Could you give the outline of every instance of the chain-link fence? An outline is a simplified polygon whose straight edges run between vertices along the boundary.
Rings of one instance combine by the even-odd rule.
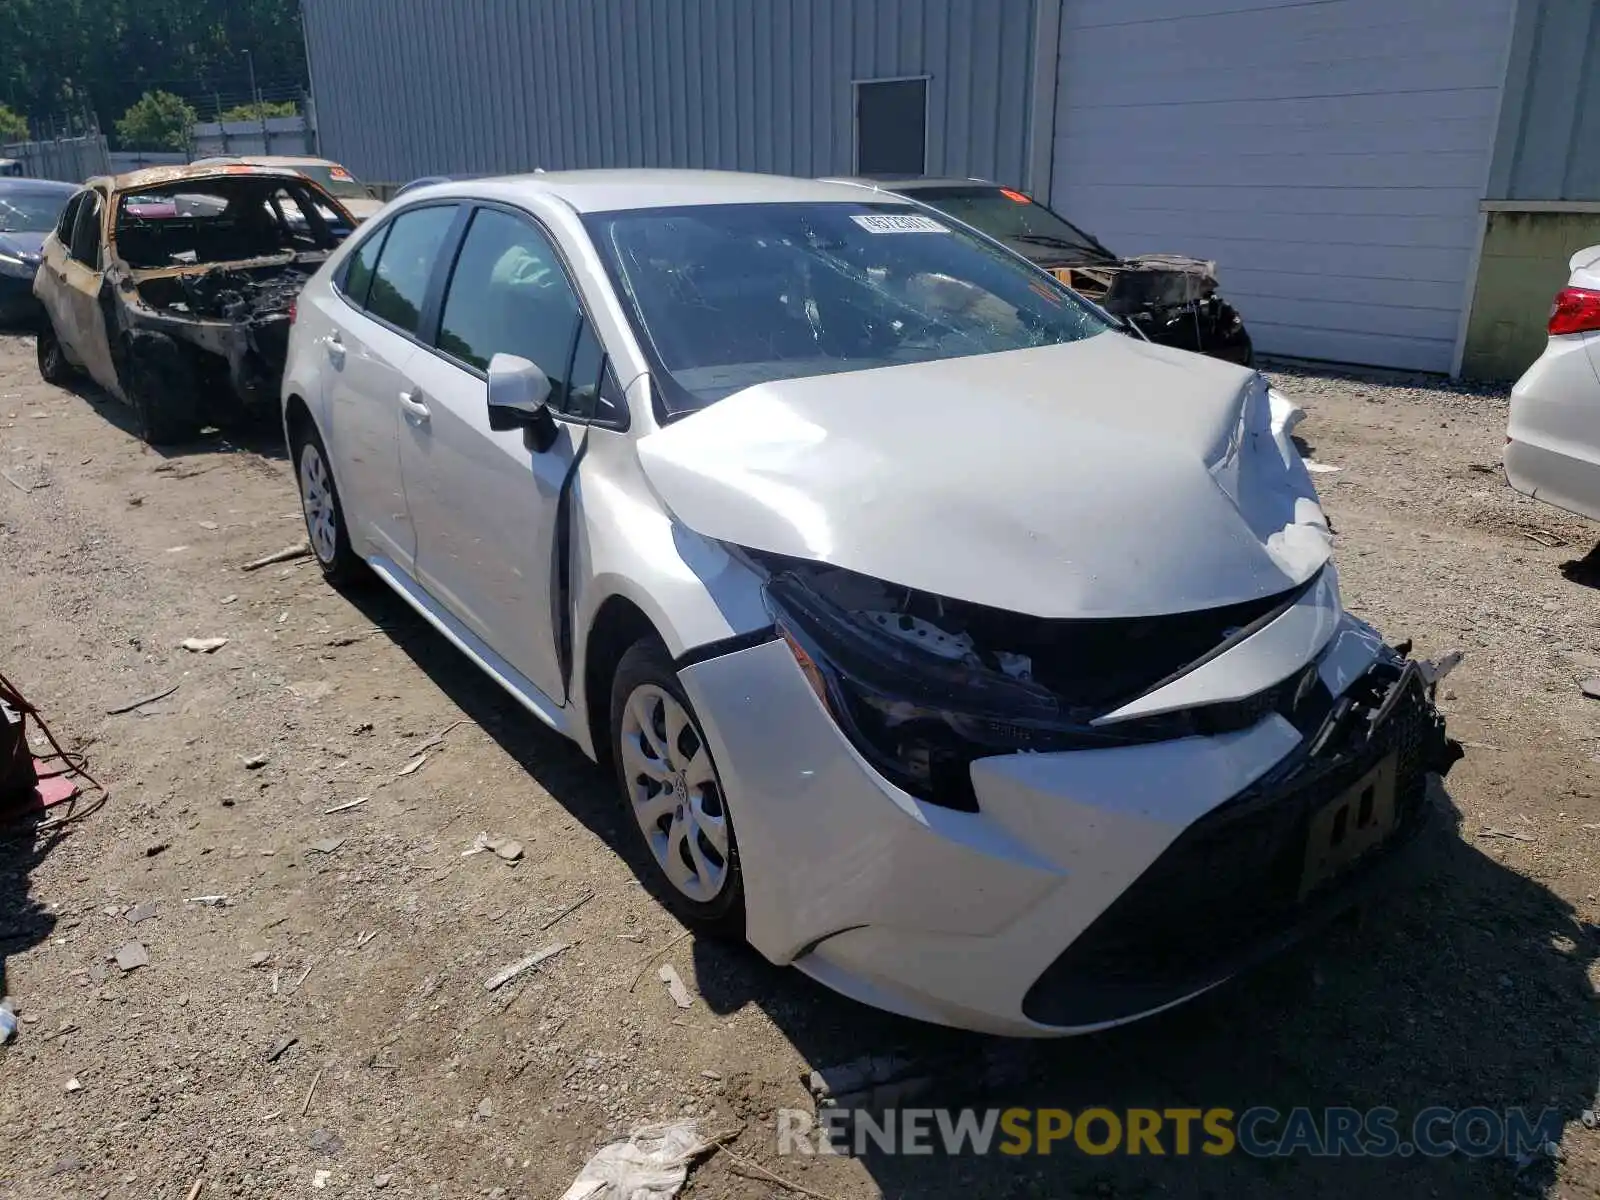
[[[21,163],[23,175],[35,178],[79,182],[94,176],[112,172],[112,162],[105,137],[96,133],[91,135],[0,145],[0,159],[11,159]]]

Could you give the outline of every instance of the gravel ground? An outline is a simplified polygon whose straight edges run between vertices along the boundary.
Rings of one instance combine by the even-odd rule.
[[[117,404],[40,383],[29,339],[0,336],[0,487],[0,664],[110,788],[110,801],[56,835],[0,844],[0,955],[24,1024],[0,1057],[0,1196],[171,1198],[304,1194],[519,1199],[559,1196],[595,1146],[638,1122],[694,1114],[708,1131],[738,1130],[737,1152],[825,1197],[1342,1196],[1600,1195],[1600,1137],[1577,1120],[1595,1101],[1599,705],[1580,696],[1577,681],[1600,672],[1600,597],[1592,526],[1510,493],[1496,467],[1506,415],[1504,391],[1286,370],[1275,377],[1311,414],[1300,430],[1336,529],[1347,604],[1423,654],[1466,650],[1443,703],[1468,755],[1448,780],[1459,826],[1432,839],[1410,886],[1305,947],[1177,1012],[1107,1036],[1016,1048],[1019,1079],[984,1084],[985,1039],[915,1025],[857,1007],[737,949],[690,940],[635,880],[607,783],[576,751],[540,729],[390,596],[335,594],[304,561],[244,574],[237,567],[302,536],[282,447],[221,439],[163,455],[138,444]],[[933,1076],[933,1104],[1183,1106],[1556,1107],[1568,1123],[1560,1160],[1518,1171],[1505,1159],[1276,1160],[1125,1157],[780,1159],[774,1152],[773,1110],[807,1103],[802,1074],[870,1052],[904,1054]],[[722,1198],[791,1195],[721,1154],[695,1168],[685,1195]],[[570,947],[497,992],[484,984],[500,967],[556,942]],[[695,998],[680,1011],[646,960],[653,951],[677,967]],[[521,842],[520,861],[469,851],[479,831]],[[126,973],[105,957],[137,940],[150,962]],[[229,639],[211,655],[179,648],[190,637]],[[176,685],[171,695],[115,716],[106,711]]]

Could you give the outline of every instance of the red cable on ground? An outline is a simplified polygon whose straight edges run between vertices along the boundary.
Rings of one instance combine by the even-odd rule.
[[[39,779],[50,779],[62,776],[75,777],[87,782],[99,794],[93,803],[81,809],[76,803],[82,794],[78,793],[61,802],[71,805],[68,811],[49,821],[42,821],[29,827],[30,832],[50,831],[86,816],[99,809],[109,797],[109,791],[88,771],[86,756],[64,749],[38,710],[4,674],[0,672],[0,700],[22,716],[22,750],[31,755],[26,734],[27,721],[31,717],[55,753],[44,756],[32,756],[36,775]],[[10,825],[44,809],[36,807],[14,814],[0,813],[0,820]],[[51,763],[60,763],[53,769],[41,770],[42,765]]]

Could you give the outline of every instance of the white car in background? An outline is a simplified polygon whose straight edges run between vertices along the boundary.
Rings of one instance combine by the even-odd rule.
[[[845,185],[733,173],[625,171],[535,175],[418,187],[355,233],[300,295],[283,390],[285,424],[317,561],[336,583],[370,569],[536,717],[609,766],[654,888],[694,929],[734,934],[851,997],[918,1018],[1014,1036],[1074,1033],[1133,1019],[1202,993],[1349,904],[1425,823],[1424,776],[1452,759],[1431,695],[1434,675],[1341,608],[1328,528],[1289,431],[1298,413],[1254,371],[1123,336],[1069,290],[996,245],[906,201]]]
[[[1513,387],[1504,464],[1508,480],[1517,491],[1575,513],[1600,521],[1600,245],[1578,251],[1570,260],[1570,284],[1557,295],[1550,312],[1546,350]]]

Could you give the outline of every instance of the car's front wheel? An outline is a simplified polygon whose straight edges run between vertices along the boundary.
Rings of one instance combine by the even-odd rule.
[[[150,446],[178,444],[194,440],[200,429],[196,378],[192,365],[179,345],[164,335],[143,335],[136,345],[129,345],[122,377],[127,400],[134,412],[139,436]]]
[[[295,431],[292,448],[309,543],[323,575],[333,584],[342,585],[353,581],[359,576],[364,565],[351,546],[344,515],[323,442],[314,428],[304,425]]]
[[[736,839],[719,776],[697,719],[664,647],[654,637],[638,641],[623,655],[614,678],[611,701],[612,752],[629,826],[637,833],[668,903],[686,923],[700,932],[738,938],[744,931],[744,889]]]
[[[65,385],[73,379],[75,372],[67,358],[51,322],[45,318],[38,331],[36,338],[36,354],[38,367],[42,380],[53,385]]]

